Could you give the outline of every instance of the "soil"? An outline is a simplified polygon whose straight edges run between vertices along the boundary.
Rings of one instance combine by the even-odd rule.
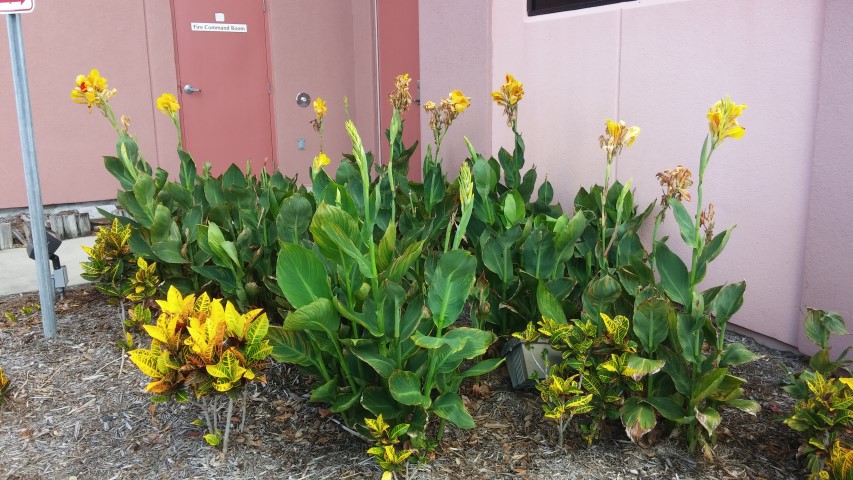
[[[0,404],[0,479],[252,479],[262,477],[288,479],[338,478],[343,479],[379,478],[382,472],[365,452],[369,445],[349,432],[321,405],[309,403],[310,381],[288,365],[273,365],[267,372],[268,383],[251,388],[245,431],[232,433],[232,445],[225,459],[202,439],[203,430],[192,423],[200,418],[198,407],[189,403],[153,404],[143,389],[147,381],[116,344],[122,335],[117,306],[111,305],[92,286],[69,288],[64,299],[56,303],[58,338],[45,341],[38,312],[28,314],[26,307],[38,302],[37,293],[0,297],[0,364],[11,382],[5,403]],[[733,372],[748,379],[746,397],[759,401],[763,410],[755,417],[732,409],[724,411],[713,461],[687,451],[682,438],[665,438],[647,449],[631,443],[618,425],[590,448],[576,434],[570,434],[563,449],[556,446],[556,430],[543,417],[536,391],[512,391],[505,368],[494,372],[475,386],[463,383],[462,394],[478,426],[467,432],[450,427],[430,463],[413,464],[397,478],[426,479],[483,479],[506,478],[535,479],[787,479],[807,477],[796,457],[799,438],[778,419],[794,402],[781,388],[786,368],[797,372],[805,366],[800,355],[768,349],[748,338],[731,335],[730,340],[741,342],[764,357]],[[15,323],[4,316],[3,312],[13,313]],[[231,420],[239,424],[239,413]]]

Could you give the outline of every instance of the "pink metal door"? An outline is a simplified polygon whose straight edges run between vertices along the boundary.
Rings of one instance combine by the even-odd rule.
[[[418,99],[419,63],[419,25],[418,0],[377,0],[377,13],[379,56],[379,82],[380,120],[382,139],[381,146],[383,164],[388,162],[389,148],[383,133],[388,129],[392,111],[388,96],[394,89],[394,80],[397,75],[407,73],[411,79],[410,88],[413,98]],[[404,126],[403,142],[407,147],[420,138],[420,118],[421,104],[413,103],[407,113],[403,114]],[[421,178],[421,150],[420,145],[410,160],[410,178],[417,180]]]
[[[233,163],[244,169],[249,161],[254,172],[276,169],[274,151],[272,109],[268,53],[266,5],[264,0],[172,0],[181,109],[181,121],[185,149],[192,154],[199,168],[206,162],[211,163],[213,174],[221,174]]]

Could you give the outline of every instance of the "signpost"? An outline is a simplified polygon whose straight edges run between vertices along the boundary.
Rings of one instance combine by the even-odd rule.
[[[7,25],[16,102],[29,210],[32,240],[35,255],[43,329],[46,339],[56,335],[56,326],[54,304],[54,287],[48,264],[47,237],[44,225],[44,217],[33,133],[32,118],[21,27],[20,14],[31,12],[34,8],[34,0],[0,0],[0,14],[7,14]]]

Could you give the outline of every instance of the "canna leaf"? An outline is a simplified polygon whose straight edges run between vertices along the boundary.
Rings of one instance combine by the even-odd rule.
[[[421,384],[420,377],[413,372],[408,371],[396,370],[391,375],[388,380],[389,390],[393,398],[404,405],[419,406],[428,409],[432,402],[429,397],[423,395],[421,391]]]
[[[694,218],[689,214],[681,201],[677,199],[669,199],[668,204],[672,207],[674,215],[680,231],[681,236],[685,243],[687,245],[693,249],[700,248],[696,243],[697,239],[696,235]],[[704,238],[699,238],[699,242],[704,242]]]
[[[325,298],[319,298],[312,302],[299,308],[295,311],[289,313],[286,317],[283,326],[286,329],[298,331],[321,331],[326,333],[330,337],[335,337],[340,326],[340,319],[334,306],[331,301]]]
[[[284,295],[293,307],[300,308],[320,298],[333,299],[325,267],[315,253],[300,245],[288,243],[281,243],[277,263],[277,281]]]
[[[433,322],[440,331],[457,320],[473,286],[475,279],[476,260],[471,254],[463,250],[452,250],[442,255],[437,264],[428,293],[427,303],[432,314]]]
[[[441,418],[446,420],[459,428],[466,429],[470,429],[475,427],[475,422],[464,406],[462,400],[457,393],[448,392],[439,396],[432,404],[431,411]]]
[[[690,286],[690,280],[687,268],[683,261],[663,243],[659,242],[655,247],[655,262],[660,275],[662,285],[668,296],[673,300],[684,305],[690,304],[692,297]]]

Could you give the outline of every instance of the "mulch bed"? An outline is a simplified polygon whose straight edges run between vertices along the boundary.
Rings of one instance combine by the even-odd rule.
[[[68,289],[65,299],[57,302],[58,339],[44,340],[38,313],[23,315],[20,308],[38,302],[37,293],[0,297],[0,364],[13,384],[0,408],[0,480],[25,479],[228,479],[259,478],[302,479],[327,478],[346,479],[379,478],[381,472],[365,452],[369,445],[347,431],[322,406],[307,402],[311,381],[287,365],[275,365],[267,371],[268,384],[252,387],[245,431],[232,433],[232,445],[225,460],[201,438],[203,430],[192,423],[202,415],[194,404],[152,404],[143,389],[147,381],[116,345],[122,336],[117,306],[109,305],[91,285]],[[748,379],[746,397],[759,401],[763,410],[755,417],[733,409],[725,410],[713,461],[687,451],[682,438],[666,438],[646,449],[630,443],[621,428],[615,427],[597,444],[588,448],[578,435],[569,434],[566,447],[557,449],[555,428],[543,418],[536,391],[512,391],[505,369],[499,369],[475,386],[463,383],[462,393],[478,427],[465,432],[451,427],[429,464],[409,465],[408,478],[523,479],[786,479],[807,477],[796,458],[798,436],[778,420],[794,402],[780,387],[786,370],[800,371],[805,364],[798,354],[769,349],[745,337],[730,335],[730,340],[742,342],[765,357],[733,372]],[[16,324],[6,319],[2,312],[16,313]]]

